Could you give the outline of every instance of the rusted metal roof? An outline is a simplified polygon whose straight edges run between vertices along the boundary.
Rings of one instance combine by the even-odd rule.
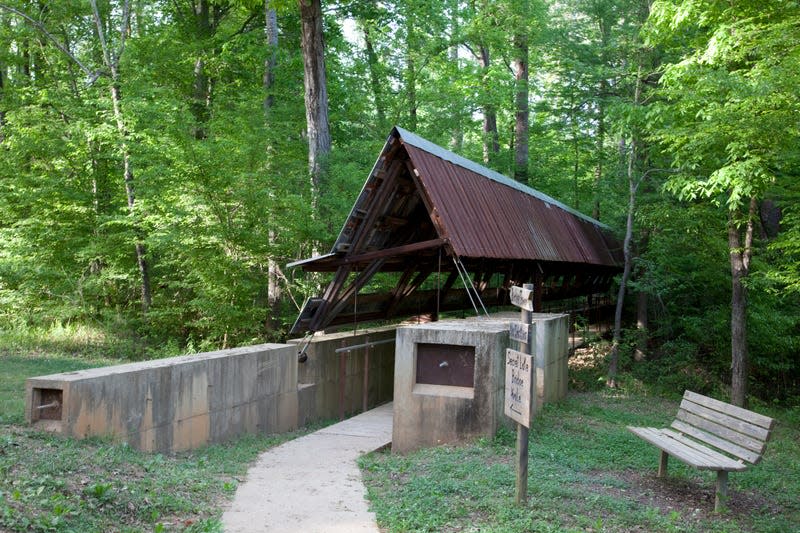
[[[401,137],[413,166],[440,221],[440,233],[449,240],[455,253],[461,257],[536,260],[616,266],[620,261],[619,251],[609,247],[610,230],[598,222],[565,206],[552,198],[474,163],[469,167],[440,155],[421,148]]]
[[[337,273],[322,297],[308,302],[292,331],[315,330],[343,321],[339,315],[351,306],[355,307],[358,293],[376,272],[402,272],[397,286],[382,298],[376,296],[361,300],[371,302],[369,311],[361,314],[372,319],[401,315],[413,304],[419,310],[431,312],[433,297],[420,295],[423,282],[435,271],[446,274],[445,291],[452,289],[455,281],[459,262],[474,275],[474,285],[484,292],[495,275],[503,275],[502,286],[494,287],[491,298],[500,304],[507,299],[507,284],[528,281],[538,276],[539,282],[551,286],[550,297],[596,292],[607,286],[622,263],[622,247],[608,227],[542,193],[443,148],[397,126],[392,131],[375,165],[369,175],[330,253],[324,256],[291,263],[310,271],[329,271]],[[444,298],[439,293],[435,298],[437,307],[447,302],[451,309],[469,306],[466,296]]]

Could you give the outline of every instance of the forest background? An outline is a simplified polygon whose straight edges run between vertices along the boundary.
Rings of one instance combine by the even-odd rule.
[[[628,294],[625,327],[618,332],[620,371],[634,367],[678,389],[748,391],[767,400],[800,402],[800,63],[800,2],[788,0],[494,0],[319,1],[315,0],[5,0],[0,3],[0,325],[6,343],[16,336],[45,340],[60,330],[133,359],[283,340],[305,297],[317,293],[326,279],[284,269],[287,262],[329,250],[391,128],[395,124],[534,187],[610,225],[626,243],[628,261],[618,294]]]

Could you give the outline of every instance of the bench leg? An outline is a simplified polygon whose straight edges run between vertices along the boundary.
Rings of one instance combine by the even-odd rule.
[[[669,454],[662,450],[660,454],[660,459],[657,477],[662,478],[660,477],[665,477],[667,473],[667,469]]]
[[[717,472],[717,478],[715,496],[715,504],[714,511],[718,513],[723,512],[726,508],[727,502],[728,476],[728,472],[721,470]]]

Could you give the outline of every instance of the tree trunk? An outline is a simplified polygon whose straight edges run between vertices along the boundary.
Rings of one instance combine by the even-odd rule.
[[[600,194],[599,190],[603,175],[605,132],[605,105],[602,95],[598,101],[597,127],[596,148],[596,160],[594,174],[594,205],[592,215],[596,220],[600,220],[601,213],[600,208]],[[601,94],[605,93],[607,83],[605,80],[601,80],[600,87]]]
[[[634,360],[640,362],[646,359],[647,350],[649,321],[648,315],[649,311],[649,297],[648,293],[640,288],[637,292],[637,305],[636,309],[637,317],[636,325],[637,331],[636,346],[634,354]],[[649,231],[644,231],[640,239],[637,248],[637,256],[641,256],[643,250],[646,250],[649,239]],[[640,280],[646,275],[646,268],[640,265],[635,274],[635,277]]]
[[[596,16],[601,38],[600,47],[600,73],[601,77],[598,88],[597,109],[596,158],[594,177],[594,197],[593,218],[600,220],[601,213],[600,188],[604,170],[604,149],[606,129],[605,119],[606,107],[606,98],[608,91],[608,81],[605,76],[604,70],[608,63],[608,49],[611,37],[611,24],[607,19],[610,14],[602,10],[602,4],[599,4]]]
[[[193,87],[191,109],[194,119],[193,136],[199,140],[207,138],[206,125],[208,120],[209,90],[209,81],[205,69],[204,53],[201,49],[199,56],[195,60],[193,76]],[[209,0],[198,0],[194,8],[196,31],[197,39],[202,42],[206,42],[212,31],[211,13]]]
[[[137,262],[141,278],[141,287],[142,309],[146,314],[152,303],[149,267],[146,257],[146,248],[143,242],[135,206],[134,177],[128,143],[128,135],[121,108],[121,92],[116,78],[111,84],[111,91],[113,110],[118,132],[121,138],[121,148],[123,159],[123,175],[129,214],[133,218],[137,241],[135,247]]]
[[[120,57],[124,48],[124,41],[129,25],[129,18],[124,18],[120,27],[121,41],[118,52],[112,56],[107,46],[104,28],[97,5],[96,0],[90,0],[103,53],[104,62],[111,75],[110,91],[114,118],[120,139],[120,145],[123,161],[123,175],[129,214],[133,221],[133,225],[136,235],[135,249],[141,280],[142,313],[147,313],[152,303],[149,267],[146,257],[146,248],[142,240],[141,230],[135,205],[134,177],[128,143],[128,133],[125,123],[121,105],[122,99],[118,69]],[[130,12],[127,0],[122,12],[129,17]]]
[[[631,248],[637,191],[643,177],[635,178],[635,165],[637,157],[638,142],[635,134],[632,134],[630,144],[628,148],[627,173],[629,192],[625,237],[623,243],[624,265],[616,302],[613,333],[607,384],[611,388],[617,388],[617,380],[619,356],[619,346],[621,341],[622,316],[627,285],[632,269],[632,257]],[[641,67],[638,68],[633,100],[633,105],[638,106],[641,99]]]
[[[495,107],[487,102],[483,109],[483,130],[484,134],[483,145],[483,161],[487,164],[491,163],[499,153],[500,149],[499,142],[499,136],[497,126],[497,116]],[[484,90],[488,93],[490,89],[488,78],[490,63],[490,52],[488,47],[484,45],[480,45],[479,50],[479,62],[483,75],[483,84]]]
[[[379,64],[378,57],[374,49],[370,31],[370,22],[364,22],[362,26],[364,34],[365,43],[370,79],[370,85],[372,90],[377,122],[378,131],[384,133],[388,126],[386,122],[386,114],[385,105],[383,97],[383,87],[379,70]]]
[[[264,104],[265,120],[268,126],[270,111],[274,104],[274,96],[273,92],[277,62],[278,33],[277,28],[277,15],[269,0],[265,4],[265,34],[268,48],[267,57],[265,61],[263,81],[265,95]],[[277,331],[280,326],[280,305],[282,294],[279,278],[279,266],[271,251],[268,263],[267,289],[268,309],[267,327],[271,331]],[[276,242],[276,230],[270,229],[268,233],[268,238],[271,250]]]
[[[629,147],[628,166],[629,198],[626,225],[626,230],[623,244],[624,262],[623,272],[618,291],[614,319],[614,325],[607,385],[614,389],[617,385],[618,364],[619,356],[619,347],[621,340],[622,315],[627,285],[630,276],[632,263],[631,246],[634,218],[637,184],[633,175],[634,171],[633,167],[636,156],[636,142],[633,138]]]
[[[5,132],[4,134],[5,124],[5,120],[6,114],[4,100],[5,102],[5,87],[6,67],[4,63],[0,62],[0,144],[4,142],[5,138]]]
[[[755,197],[750,200],[747,220],[744,231],[744,239],[742,239],[741,226],[735,210],[729,213],[728,235],[732,282],[731,313],[731,351],[732,355],[731,376],[731,402],[735,405],[742,407],[747,407],[748,375],[747,318],[747,289],[744,282],[749,273],[754,221],[757,204]]]
[[[265,92],[264,105],[265,116],[268,120],[269,113],[274,104],[274,93],[275,75],[277,64],[278,31],[276,10],[272,7],[272,3],[268,0],[265,3],[265,35],[268,48],[267,57],[265,60],[263,82]]]
[[[574,199],[574,208],[578,211],[580,202],[579,189],[580,152],[579,137],[579,127],[576,115],[575,95],[572,91],[570,102],[570,120],[572,137],[571,141],[573,150],[573,177]]]
[[[515,79],[515,126],[514,130],[515,144],[514,171],[514,179],[522,183],[528,183],[529,129],[529,50],[527,28],[524,24],[517,29],[513,38],[513,67]],[[527,20],[527,0],[523,0],[521,6],[523,21]]]
[[[327,86],[325,69],[322,13],[320,0],[299,0],[301,19],[301,45],[304,69],[305,102],[309,151],[308,158],[312,197],[312,209],[316,212],[320,183],[326,172],[327,159],[331,149],[331,140],[329,127]]]

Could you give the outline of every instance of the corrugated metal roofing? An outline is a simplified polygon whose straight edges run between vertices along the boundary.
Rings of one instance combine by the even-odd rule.
[[[531,260],[577,263],[610,266],[617,266],[621,263],[620,247],[606,225],[568,207],[548,196],[444,149],[397,127],[397,133],[404,144],[410,160],[427,195],[440,220],[440,233],[449,240],[456,254],[462,257]]]
[[[443,148],[413,133],[396,125],[394,129],[398,133],[404,144],[414,146],[432,155],[495,181],[556,206],[578,217],[597,225],[605,228],[609,227],[600,222],[578,211],[573,209],[545,194],[464,157]]]

